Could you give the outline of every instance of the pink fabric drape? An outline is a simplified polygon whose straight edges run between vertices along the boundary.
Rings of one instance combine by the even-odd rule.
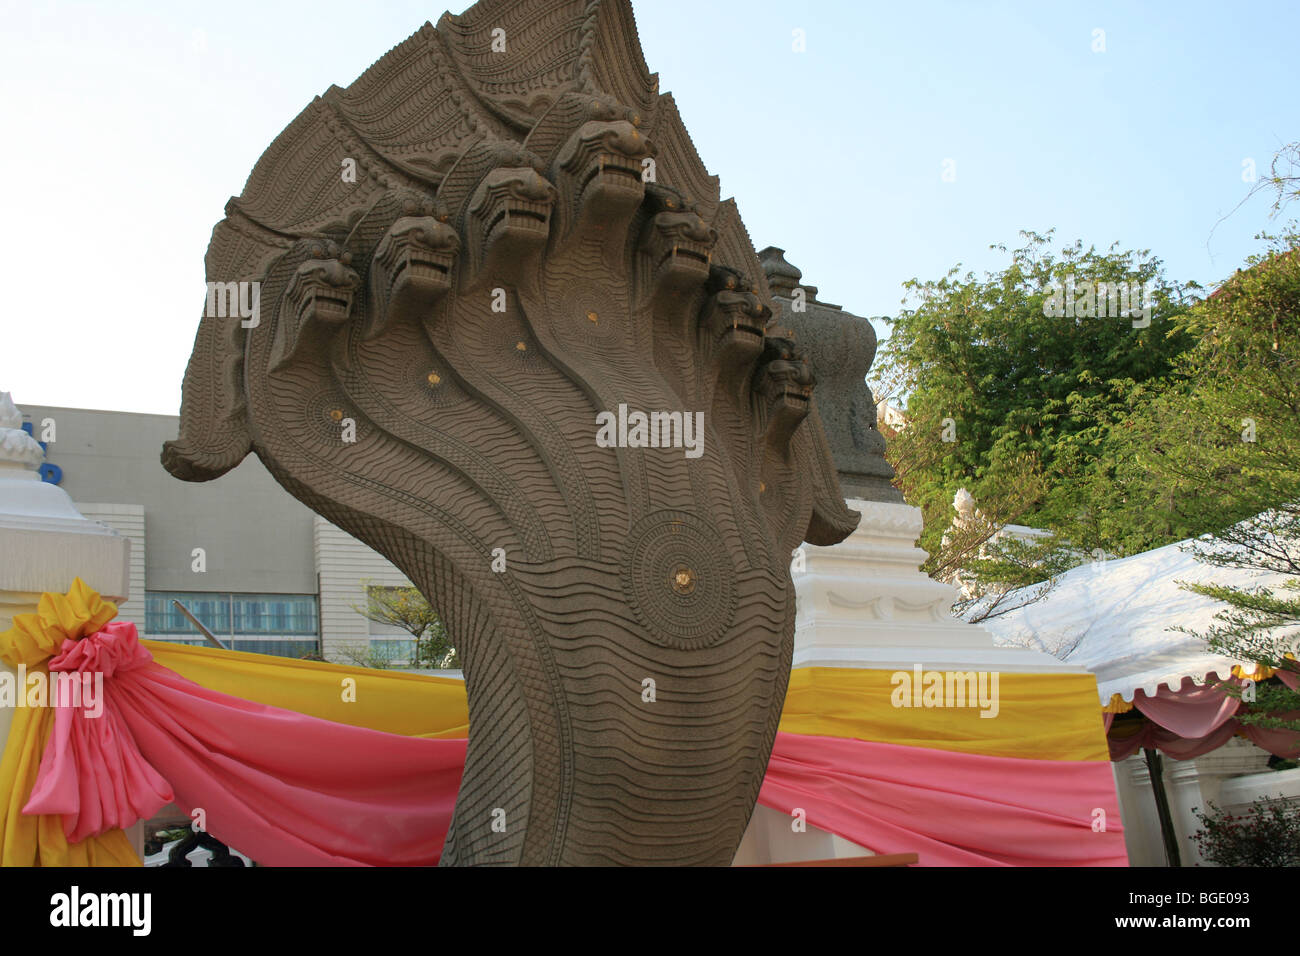
[[[103,715],[95,717],[63,700],[26,813],[62,814],[69,838],[129,825],[173,799],[185,810],[203,809],[206,830],[266,865],[433,864],[441,854],[465,760],[466,741],[413,738],[334,723],[213,692],[155,663],[129,622],[116,622],[79,642],[66,642],[50,667],[67,675],[103,673]],[[1126,865],[1126,858],[1110,769],[1107,763],[1001,758],[846,739],[779,733],[759,801],[784,812],[804,808],[808,822],[880,853],[918,851],[922,865]]]
[[[89,717],[82,708],[60,707],[27,813],[61,813],[67,833],[87,833],[124,825],[132,815],[148,816],[166,802],[158,787],[160,777],[174,790],[176,803],[188,812],[202,808],[208,832],[268,865],[430,865],[439,860],[463,767],[467,741],[408,737],[344,725],[242,700],[209,690],[153,662],[130,622],[116,622],[79,642],[65,642],[58,666],[90,672],[106,665],[104,717]]]
[[[787,814],[802,807],[809,823],[880,853],[917,852],[922,866],[1057,865],[1128,865],[1110,764],[1103,762],[1057,761],[994,757],[838,738],[779,733],[758,802]],[[1104,811],[1105,831],[1093,831],[1097,809]]]
[[[1232,718],[1241,702],[1213,683],[1198,687],[1191,677],[1184,677],[1178,690],[1173,690],[1162,684],[1155,695],[1148,695],[1140,689],[1134,693],[1133,705],[1156,723],[1184,738],[1203,738]]]
[[[1105,715],[1111,760],[1123,760],[1145,747],[1155,748],[1177,760],[1193,759],[1220,747],[1239,732],[1257,746],[1278,756],[1292,758],[1300,756],[1300,735],[1293,731],[1267,729],[1243,724],[1234,716],[1242,705],[1240,699],[1230,695],[1214,683],[1199,685],[1188,675],[1177,690],[1162,685],[1153,696],[1139,690],[1134,693],[1134,705],[1147,719],[1139,732],[1130,736],[1109,735],[1114,721],[1112,715]],[[1291,688],[1295,684],[1297,675],[1279,670],[1277,675]],[[1300,714],[1281,714],[1282,718],[1297,719]]]
[[[63,815],[66,839],[74,843],[109,830],[128,827],[139,819],[148,818],[174,799],[167,781],[141,756],[116,700],[105,691],[115,674],[146,665],[152,658],[137,642],[134,625],[111,623],[91,639],[64,642],[59,653],[47,662],[54,685],[54,724],[25,813]]]
[[[1271,729],[1250,725],[1239,725],[1240,732],[1255,745],[1279,757],[1294,759],[1300,757],[1300,734],[1294,731]],[[1277,715],[1283,719],[1295,721],[1300,719],[1300,711],[1296,711]]]
[[[1149,720],[1143,722],[1142,729],[1131,736],[1122,737],[1108,736],[1108,743],[1111,761],[1123,760],[1144,748],[1154,748],[1177,760],[1186,760],[1195,758],[1218,748],[1232,738],[1239,726],[1234,719],[1222,724],[1203,737],[1185,738]]]
[[[1227,743],[1235,734],[1240,733],[1257,746],[1275,755],[1286,758],[1300,757],[1300,735],[1293,731],[1269,729],[1242,724],[1234,718],[1222,724],[1204,737],[1185,738],[1150,721],[1145,722],[1141,731],[1131,736],[1121,738],[1107,737],[1111,761],[1123,760],[1145,747],[1155,748],[1176,760],[1189,760],[1210,752]],[[1292,714],[1278,715],[1288,719],[1300,719],[1300,711]]]

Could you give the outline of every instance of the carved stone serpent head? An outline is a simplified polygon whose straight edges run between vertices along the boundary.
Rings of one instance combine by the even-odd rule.
[[[210,282],[259,282],[259,316],[204,316],[185,380],[180,437],[164,446],[164,466],[184,480],[212,480],[253,451],[289,492],[396,563],[441,613],[463,660],[471,716],[467,762],[443,861],[449,863],[729,864],[752,812],[780,717],[791,661],[794,615],[790,552],[803,541],[830,545],[851,533],[858,516],[844,506],[812,393],[813,376],[792,338],[772,325],[773,303],[740,216],[699,161],[673,106],[644,68],[627,2],[574,0],[551,18],[524,17],[522,0],[500,0],[424,27],[345,88],[318,98],[272,143],[214,233],[206,264]],[[505,53],[492,52],[491,30],[509,26]]]

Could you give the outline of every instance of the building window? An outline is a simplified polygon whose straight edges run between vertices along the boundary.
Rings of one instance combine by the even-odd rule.
[[[369,643],[370,649],[377,656],[391,664],[409,664],[414,655],[416,642],[412,639],[381,639],[371,636]]]
[[[235,650],[289,657],[298,657],[319,650],[319,622],[316,595],[240,594],[209,592],[174,592],[146,591],[146,636],[188,644],[204,644],[202,636],[172,602],[179,601],[209,630],[228,647]]]

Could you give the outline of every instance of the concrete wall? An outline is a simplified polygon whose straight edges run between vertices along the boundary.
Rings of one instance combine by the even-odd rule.
[[[339,651],[342,646],[366,647],[373,631],[378,636],[383,635],[386,629],[376,626],[351,608],[365,605],[365,589],[362,582],[368,580],[379,586],[408,587],[412,584],[394,565],[354,537],[319,516],[313,516],[319,584],[319,612],[324,657],[331,660],[341,660]]]
[[[146,554],[147,544],[145,509],[140,505],[74,502],[77,508],[83,515],[116,531],[130,541],[129,575],[130,585],[130,599],[118,605],[118,620],[135,622],[139,635],[147,636],[145,625]]]
[[[204,483],[183,482],[167,474],[159,460],[163,442],[177,436],[178,418],[173,416],[25,405],[20,408],[40,439],[42,419],[54,419],[56,440],[47,447],[46,460],[64,470],[61,486],[75,501],[133,504],[144,508],[146,577],[150,590],[228,591],[250,593],[315,593],[316,587],[313,547],[312,512],[282,489],[253,455],[220,479]],[[192,572],[192,549],[205,548],[207,573]]]

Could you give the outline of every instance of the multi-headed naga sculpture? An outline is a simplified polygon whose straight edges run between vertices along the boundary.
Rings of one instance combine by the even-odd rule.
[[[182,480],[213,480],[254,451],[290,494],[394,561],[442,614],[463,660],[471,716],[468,754],[444,863],[728,864],[748,823],[774,739],[791,665],[794,613],[790,553],[802,540],[829,545],[850,534],[858,515],[845,507],[812,396],[813,374],[794,343],[771,325],[773,300],[733,201],[721,201],[668,96],[645,69],[627,0],[486,0],[459,17],[444,16],[389,52],[346,89],[333,88],[310,104],[268,148],[214,232],[205,262],[213,300],[250,282],[256,310],[203,316],[185,379],[179,439],[164,446],[163,465]],[[702,412],[702,446],[688,455],[681,434]],[[619,416],[618,441],[597,441],[599,415]]]

